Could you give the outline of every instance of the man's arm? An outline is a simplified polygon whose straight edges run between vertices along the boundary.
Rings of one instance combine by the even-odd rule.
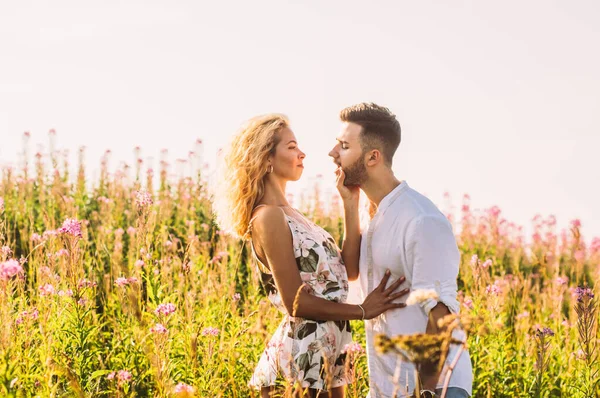
[[[459,307],[456,299],[457,291],[456,279],[458,275],[460,256],[450,223],[441,215],[419,217],[414,221],[407,238],[409,242],[408,249],[408,257],[412,262],[412,271],[413,275],[412,290],[425,289],[434,289],[440,297],[436,300],[430,299],[420,304],[428,317],[426,334],[438,334],[444,331],[438,327],[437,321],[449,314],[458,312]],[[440,374],[437,368],[431,369],[422,369],[419,375],[424,389],[435,390]]]
[[[348,278],[351,282],[359,278],[359,262],[361,238],[359,214],[359,202],[360,190],[358,186],[344,186],[345,174],[341,168],[336,169],[337,178],[336,185],[344,204],[344,239],[342,243],[341,254],[345,265]]]
[[[353,281],[359,278],[359,262],[361,238],[358,211],[358,203],[354,202],[344,202],[344,239],[342,245],[341,255],[344,262],[349,280]]]

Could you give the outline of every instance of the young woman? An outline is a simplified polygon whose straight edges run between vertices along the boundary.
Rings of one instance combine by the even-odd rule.
[[[219,222],[222,228],[250,241],[257,266],[270,300],[283,314],[284,318],[265,349],[249,384],[261,391],[261,397],[270,397],[279,378],[283,378],[290,383],[300,382],[310,397],[344,397],[344,386],[352,381],[345,373],[346,356],[342,352],[344,346],[352,341],[349,320],[374,318],[387,310],[406,306],[392,301],[406,294],[409,290],[395,291],[403,281],[403,277],[386,288],[389,274],[384,277],[379,286],[367,297],[362,305],[345,304],[348,293],[348,279],[343,260],[358,262],[360,236],[357,228],[347,229],[342,251],[338,249],[334,240],[325,230],[311,222],[297,210],[291,207],[286,199],[286,183],[301,178],[305,155],[301,150],[285,116],[276,113],[252,118],[234,138],[225,155],[221,194],[215,201]],[[337,173],[339,191],[344,202],[346,222],[358,226],[358,189],[344,187],[344,173],[339,169]]]

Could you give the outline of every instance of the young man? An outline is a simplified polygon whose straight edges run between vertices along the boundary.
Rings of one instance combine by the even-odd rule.
[[[391,310],[365,323],[370,390],[370,398],[391,397],[395,391],[403,391],[407,384],[411,394],[415,388],[414,365],[403,362],[397,370],[397,358],[390,355],[380,355],[375,352],[374,336],[381,333],[390,336],[420,333],[438,333],[437,320],[451,313],[458,313],[457,284],[460,256],[450,223],[431,201],[408,186],[406,182],[397,179],[392,170],[392,160],[401,140],[400,124],[389,109],[370,103],[363,103],[341,110],[342,129],[335,146],[329,154],[345,176],[344,185],[355,190],[359,186],[371,201],[372,219],[362,232],[356,219],[346,220],[346,234],[353,236],[360,234],[360,260],[346,262],[349,280],[359,279],[363,298],[375,288],[387,269],[391,271],[393,280],[404,276],[410,290],[435,289],[440,301],[430,299],[420,305],[409,306],[401,310]],[[468,352],[463,352],[453,372],[446,398],[469,397],[472,389],[472,370]],[[422,372],[419,376],[421,380],[421,397],[440,396],[444,373],[438,382],[439,374]],[[453,346],[447,360],[447,365],[453,360],[457,347]],[[400,375],[396,385],[393,381],[393,374]]]

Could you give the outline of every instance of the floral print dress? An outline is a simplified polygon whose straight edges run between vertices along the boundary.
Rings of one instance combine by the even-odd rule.
[[[349,321],[318,321],[289,316],[287,312],[270,271],[258,258],[253,248],[254,257],[264,286],[269,295],[269,300],[284,314],[284,318],[269,342],[258,363],[249,385],[256,388],[275,386],[281,378],[291,382],[297,381],[304,387],[325,391],[352,382],[346,363],[346,354],[342,352],[346,344],[353,342]],[[303,216],[291,216],[286,213],[287,222],[292,234],[296,263],[302,280],[312,294],[330,301],[345,303],[348,293],[348,280],[345,266],[342,261],[341,254],[330,234]]]

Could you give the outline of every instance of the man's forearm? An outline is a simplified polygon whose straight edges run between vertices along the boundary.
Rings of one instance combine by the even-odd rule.
[[[438,321],[451,313],[447,306],[439,301],[438,304],[430,311],[429,318],[426,330],[426,334],[438,334],[446,330],[438,328]],[[436,367],[435,369],[422,369],[419,375],[422,383],[422,388],[430,390],[435,390],[440,376],[440,373]]]
[[[344,204],[344,224],[345,228],[344,233],[344,239],[342,245],[342,258],[346,267],[349,280],[354,280],[358,279],[359,269],[360,241],[361,243],[360,227],[357,204]]]

